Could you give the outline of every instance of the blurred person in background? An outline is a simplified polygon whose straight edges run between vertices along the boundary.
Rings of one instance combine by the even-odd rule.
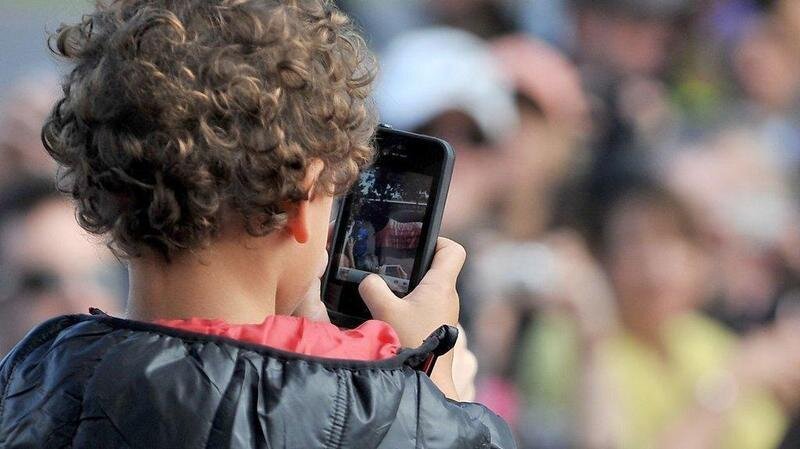
[[[76,222],[72,205],[56,191],[53,181],[46,178],[23,176],[5,186],[0,199],[0,358],[34,326],[54,316],[66,314],[86,313],[90,307],[99,307],[112,313],[119,313],[122,309],[124,297],[127,290],[127,278],[124,269],[101,243],[92,241]]]
[[[443,223],[444,234],[468,240],[474,237],[474,230],[498,227],[497,218],[492,212],[499,196],[505,185],[507,163],[509,156],[501,144],[517,127],[518,115],[510,82],[503,74],[487,43],[471,33],[453,28],[440,27],[420,30],[401,35],[390,44],[382,56],[382,68],[375,96],[382,120],[390,125],[436,136],[447,140],[455,149],[456,161]]]
[[[575,56],[583,76],[584,83],[592,98],[594,128],[592,177],[601,178],[615,160],[629,157],[633,153],[658,151],[665,143],[673,139],[678,131],[678,113],[670,98],[667,76],[677,55],[683,47],[685,36],[681,29],[693,6],[693,0],[574,0],[573,6],[576,34]]]
[[[61,314],[86,313],[91,305],[115,312],[121,311],[127,286],[127,277],[122,266],[117,263],[102,243],[91,240],[78,226],[71,205],[57,191],[52,177],[55,172],[55,163],[47,154],[41,143],[41,125],[49,112],[57,92],[57,80],[48,74],[37,72],[11,86],[0,105],[0,216],[0,358],[33,326],[47,319]]]
[[[791,319],[742,340],[702,314],[701,309],[714,292],[713,272],[707,241],[688,207],[675,195],[656,182],[636,175],[617,180],[590,229],[588,246],[575,239],[552,243],[550,249],[559,261],[561,284],[538,302],[548,306],[529,337],[521,383],[532,405],[560,403],[569,422],[559,443],[541,447],[705,449],[776,448],[787,426],[787,417],[797,405],[800,378],[797,374],[798,352],[793,350],[800,335],[796,319]],[[607,276],[611,301],[604,300],[588,248],[592,248],[600,267]],[[537,447],[536,422],[527,422],[523,428],[531,433],[522,437]],[[604,303],[614,313],[597,313]]]
[[[773,12],[755,21],[746,30],[733,48],[731,57],[734,75],[743,96],[736,119],[740,123],[748,124],[753,132],[763,143],[757,147],[764,151],[769,151],[779,166],[794,175],[800,167],[800,54],[794,46],[798,39],[797,34],[793,34],[788,24],[780,22]]]
[[[774,325],[792,318],[800,302],[800,267],[797,250],[800,246],[800,206],[786,162],[752,126],[737,126],[711,135],[696,146],[679,151],[665,165],[667,179],[672,188],[698,213],[699,223],[712,238],[709,248],[714,265],[716,289],[713,299],[706,307],[707,313],[734,332],[744,335],[769,331]],[[792,407],[787,407],[796,417],[781,448],[793,448],[800,444],[800,417]],[[780,346],[788,354],[796,353],[800,344],[795,340]]]
[[[520,117],[519,126],[505,137],[503,144],[509,156],[505,160],[506,184],[500,204],[501,223],[499,229],[502,234],[514,239],[530,239],[538,237],[552,222],[559,190],[567,179],[582,171],[590,156],[586,151],[586,140],[591,130],[589,101],[581,85],[580,76],[574,64],[558,50],[537,39],[521,35],[511,35],[492,41],[493,50],[504,74],[511,80],[515,93],[515,103]]]
[[[493,233],[485,233],[475,247],[475,261],[465,281],[477,302],[475,341],[480,350],[483,381],[480,391],[481,398],[513,422],[519,410],[517,395],[512,383],[515,369],[516,348],[530,320],[530,308],[503,297],[505,293],[523,286],[537,288],[535,265],[541,261],[540,240],[545,239],[556,222],[558,192],[566,179],[572,177],[587,160],[584,141],[589,129],[589,106],[576,67],[556,49],[539,40],[521,35],[502,37],[492,42],[493,51],[504,72],[512,81],[520,120],[519,126],[503,140],[507,156],[504,172],[505,184],[495,216],[498,224]]]
[[[737,332],[745,333],[773,323],[782,307],[798,303],[799,273],[796,263],[797,243],[800,239],[800,211],[791,178],[787,175],[784,161],[766,147],[767,143],[748,127],[736,127],[721,131],[695,146],[675,153],[664,165],[668,181],[675,190],[697,213],[705,232],[713,237],[712,251],[719,284],[716,300],[709,306],[709,313]]]
[[[420,29],[398,36],[387,48],[382,56],[382,71],[379,75],[375,98],[383,121],[393,126],[443,138],[454,147],[456,159],[442,225],[442,234],[460,240],[470,253],[486,233],[504,226],[497,211],[500,200],[509,185],[508,169],[515,156],[504,144],[517,128],[519,118],[511,82],[501,69],[487,42],[465,31],[447,27]],[[462,283],[460,290],[462,299],[461,320],[470,331],[477,301],[473,290]]]

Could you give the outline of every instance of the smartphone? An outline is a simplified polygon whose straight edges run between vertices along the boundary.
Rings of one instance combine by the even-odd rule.
[[[376,156],[373,164],[361,172],[358,180],[348,194],[339,202],[328,267],[322,283],[322,297],[327,307],[332,322],[341,327],[353,328],[371,318],[371,314],[358,292],[358,284],[371,273],[379,274],[398,297],[403,297],[417,285],[430,267],[434,254],[454,163],[454,153],[450,145],[441,139],[393,129],[382,124],[376,132]]]

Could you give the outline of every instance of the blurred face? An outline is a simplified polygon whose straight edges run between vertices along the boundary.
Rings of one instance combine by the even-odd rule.
[[[111,314],[116,314],[121,309],[120,292],[113,291],[114,284],[124,282],[122,268],[112,265],[107,249],[102,245],[91,240],[75,221],[73,210],[68,202],[54,199],[43,203],[25,216],[5,223],[2,230],[0,246],[3,250],[3,269],[12,280],[13,291],[3,291],[3,296],[12,295],[7,302],[0,302],[0,341],[10,341],[14,343],[33,326],[47,319],[62,314],[87,313],[89,307],[97,307]],[[12,317],[11,321],[5,322],[2,317]]]
[[[542,233],[550,221],[553,208],[554,193],[574,165],[576,150],[580,148],[578,144],[577,135],[554,121],[549,121],[539,113],[529,108],[521,107],[519,125],[516,131],[504,139],[502,152],[505,166],[501,172],[505,174],[497,183],[503,187],[500,193],[501,209],[498,218],[504,221],[504,227],[506,231],[517,238],[532,238]]]
[[[623,200],[610,215],[606,238],[608,267],[623,315],[640,322],[647,321],[656,327],[670,318],[698,307],[705,296],[706,273],[705,256],[699,248],[683,235],[678,222],[667,207],[649,203],[644,198]]]
[[[477,126],[471,118],[461,112],[453,111],[439,115],[419,132],[444,139],[452,145],[456,153],[456,160],[443,221],[444,230],[448,233],[458,233],[484,219],[492,199],[496,198],[503,175],[503,164],[502,155],[492,146],[484,141]]]
[[[506,143],[507,153],[514,156],[506,159],[508,170],[516,182],[529,183],[535,183],[541,186],[551,186],[560,182],[572,166],[572,161],[578,146],[577,134],[565,126],[560,126],[547,120],[542,115],[530,110],[521,109],[520,116],[520,126]]]
[[[745,36],[740,43],[734,54],[734,63],[736,74],[744,90],[752,99],[766,107],[780,110],[793,106],[800,90],[800,63],[791,48],[783,42],[775,30],[762,26]]]

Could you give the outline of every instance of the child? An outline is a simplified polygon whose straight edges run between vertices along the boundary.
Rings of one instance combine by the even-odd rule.
[[[368,99],[374,72],[372,59],[348,19],[327,0],[114,0],[85,16],[80,24],[62,27],[52,39],[56,51],[74,66],[64,82],[64,93],[43,129],[44,146],[62,166],[60,185],[76,199],[78,221],[89,232],[107,237],[110,248],[127,261],[131,281],[126,320],[101,314],[58,317],[34,329],[2,362],[0,373],[0,447],[147,448],[469,448],[514,448],[507,425],[480,405],[456,402],[452,351],[440,358],[430,378],[416,370],[433,353],[447,352],[455,342],[453,329],[459,313],[455,282],[466,254],[458,244],[441,239],[430,271],[416,290],[400,301],[377,275],[367,278],[359,288],[376,319],[353,331],[342,331],[328,323],[319,296],[319,280],[327,261],[325,246],[333,196],[346,190],[373,155],[370,143],[376,120]]]

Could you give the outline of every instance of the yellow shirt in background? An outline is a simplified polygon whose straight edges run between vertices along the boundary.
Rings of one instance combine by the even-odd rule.
[[[655,445],[656,439],[694,403],[699,383],[726,368],[736,341],[735,336],[713,321],[699,314],[688,314],[672,321],[665,329],[666,359],[630,335],[622,334],[611,339],[598,356],[607,369],[620,402],[617,407],[622,414],[619,434],[622,440],[620,449],[652,449]],[[567,404],[574,411],[570,415],[574,416],[579,365],[577,341],[574,329],[568,319],[557,315],[550,315],[543,318],[534,326],[523,364],[523,388],[531,402],[548,403],[555,406]],[[736,405],[728,412],[720,449],[775,449],[786,431],[787,421],[781,408],[766,391],[740,391]]]

